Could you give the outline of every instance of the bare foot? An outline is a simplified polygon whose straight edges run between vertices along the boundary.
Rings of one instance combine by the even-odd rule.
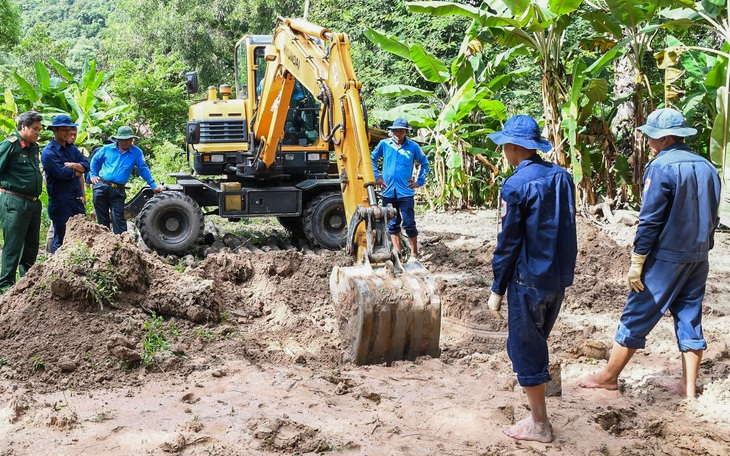
[[[544,443],[550,443],[554,439],[552,427],[549,421],[545,423],[534,423],[531,416],[520,421],[514,425],[503,428],[503,432],[508,436],[517,440],[536,441]]]
[[[687,388],[685,383],[681,381],[677,381],[664,385],[666,388],[677,393],[681,397],[687,399],[687,398],[691,399],[696,398],[698,394],[701,394],[703,388],[699,387],[695,388],[694,394],[688,394]]]
[[[603,373],[603,371],[599,371],[598,373],[584,377],[578,381],[578,385],[583,388],[597,388],[609,390],[618,390],[618,383],[617,379],[613,379]]]

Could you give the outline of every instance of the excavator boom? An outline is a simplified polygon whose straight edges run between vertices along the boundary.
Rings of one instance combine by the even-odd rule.
[[[350,55],[350,42],[346,34],[334,32],[301,19],[279,19],[273,39],[266,52],[266,71],[252,129],[256,155],[253,169],[264,174],[275,165],[280,150],[287,113],[296,80],[317,98],[321,105],[319,128],[320,139],[330,144],[336,159],[346,219],[348,224],[346,250],[356,261],[355,267],[333,268],[330,282],[342,336],[348,340],[350,359],[359,364],[382,363],[425,355],[439,356],[440,302],[434,292],[435,286],[425,268],[416,261],[403,266],[387,232],[387,222],[395,216],[394,208],[378,206],[375,188],[375,178],[370,158],[369,139],[365,110],[360,96],[361,84],[356,78]]]

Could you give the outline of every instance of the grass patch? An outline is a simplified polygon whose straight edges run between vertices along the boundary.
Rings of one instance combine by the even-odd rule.
[[[71,249],[67,250],[66,256],[64,260],[66,264],[77,265],[88,265],[96,260],[96,258],[90,250],[89,247],[77,240],[76,243]]]
[[[40,371],[45,369],[46,363],[39,358],[34,356],[32,365],[30,369],[34,372]]]
[[[173,324],[169,324],[167,329],[165,329],[164,318],[152,312],[151,317],[144,324],[144,329],[146,332],[143,342],[142,365],[149,366],[156,363],[157,355],[165,351],[169,351],[171,338],[176,338],[179,334],[178,328]]]

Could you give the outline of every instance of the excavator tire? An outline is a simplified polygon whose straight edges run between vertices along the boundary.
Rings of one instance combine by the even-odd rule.
[[[308,241],[314,246],[318,246],[330,250],[340,250],[345,246],[348,226],[341,194],[334,192],[326,192],[314,198],[307,204],[303,216],[303,223],[304,231]]]
[[[163,255],[171,254],[176,255],[185,255],[201,242],[203,236],[204,220],[203,214],[197,203],[190,197],[182,192],[168,191],[157,195],[147,201],[135,221],[136,225],[140,232],[142,239],[148,247]]]

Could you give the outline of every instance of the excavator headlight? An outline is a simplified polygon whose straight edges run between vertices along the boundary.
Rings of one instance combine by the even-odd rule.
[[[307,161],[317,161],[324,160],[328,159],[327,154],[313,153],[308,153],[307,156]]]

